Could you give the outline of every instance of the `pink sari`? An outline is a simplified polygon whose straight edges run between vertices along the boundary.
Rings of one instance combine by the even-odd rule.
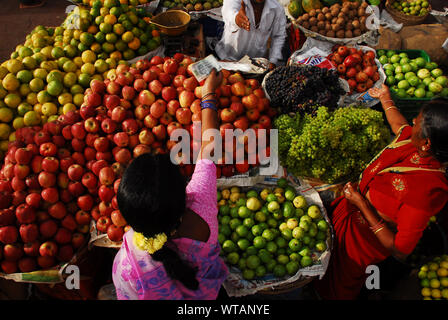
[[[191,180],[186,189],[187,197],[187,207],[203,218],[208,223],[210,230],[210,236],[207,242],[203,242],[186,238],[182,238],[170,240],[165,244],[175,249],[181,258],[197,269],[196,277],[199,283],[199,288],[194,291],[187,289],[179,281],[171,279],[167,274],[161,262],[154,261],[148,253],[135,247],[133,240],[134,230],[130,230],[124,235],[122,246],[115,257],[112,274],[117,296],[119,300],[210,300],[216,299],[222,284],[227,276],[228,270],[225,264],[219,256],[220,246],[217,239],[218,229],[216,196],[216,168],[213,162],[206,160],[199,160]]]

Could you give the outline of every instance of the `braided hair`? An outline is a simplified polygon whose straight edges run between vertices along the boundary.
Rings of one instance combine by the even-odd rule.
[[[421,133],[423,138],[428,138],[431,143],[430,152],[435,158],[443,164],[447,164],[448,160],[448,103],[446,100],[436,99],[438,100],[433,100],[424,105],[421,111],[422,116]]]
[[[186,195],[185,190],[186,182],[178,167],[170,161],[169,155],[152,155],[147,153],[141,155],[132,161],[126,169],[121,179],[117,194],[118,206],[123,216],[134,231],[141,233],[146,237],[152,237],[159,233],[165,233],[169,239],[171,232],[179,226],[181,217],[185,211]],[[197,291],[199,284],[195,276],[197,271],[180,258],[171,241],[169,246],[165,245],[151,255],[154,260],[162,262],[169,277],[180,281],[186,288]]]

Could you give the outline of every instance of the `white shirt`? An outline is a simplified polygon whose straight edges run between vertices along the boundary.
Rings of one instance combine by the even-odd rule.
[[[250,31],[240,28],[235,22],[235,18],[241,7],[241,0],[224,0],[222,10],[222,14],[225,25],[222,38],[217,44],[215,50],[221,60],[231,60],[235,61],[240,59],[246,55],[253,58],[261,57],[266,58],[272,63],[275,64],[282,59],[282,49],[286,39],[286,18],[284,8],[275,0],[265,0],[265,3],[258,28],[255,28],[255,19],[253,7],[250,0],[244,0],[246,7],[246,14],[250,23]],[[270,51],[267,47],[268,37],[271,37]]]

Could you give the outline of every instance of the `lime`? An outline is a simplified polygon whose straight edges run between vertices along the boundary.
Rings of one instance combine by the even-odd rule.
[[[241,218],[246,218],[250,217],[252,213],[251,210],[250,210],[246,207],[245,206],[241,206],[240,208],[239,206],[238,212],[238,216]]]
[[[448,83],[448,77],[441,75],[437,77],[436,76],[435,82],[439,84],[444,87],[447,87]]]
[[[240,217],[238,215],[238,209],[240,208],[236,207],[232,207],[231,209],[230,207],[230,215],[232,218],[236,218]]]
[[[260,258],[256,255],[251,255],[247,257],[246,261],[246,265],[249,269],[253,269],[253,270],[257,268],[260,264]]]
[[[247,280],[251,280],[255,278],[255,271],[250,269],[244,269],[242,273],[243,278]]]
[[[421,88],[419,88],[414,91],[414,96],[417,98],[423,98],[426,96],[426,92],[425,89]]]
[[[238,248],[239,248],[243,251],[245,251],[250,247],[250,243],[249,240],[245,239],[239,239],[237,242]]]
[[[271,230],[273,229],[265,229],[262,234],[262,237],[266,239],[268,241],[272,241],[275,237],[275,233]]]
[[[307,205],[307,204],[306,200],[304,196],[298,196],[294,198],[293,203],[296,208],[299,208],[304,209]]]
[[[268,262],[272,259],[272,255],[265,249],[260,249],[258,253],[258,256],[263,263],[267,263]]]
[[[221,225],[219,231],[220,229],[220,231],[223,235],[227,236],[227,237],[231,235],[232,231],[232,229],[228,226],[230,225]]]
[[[311,266],[313,262],[311,257],[309,256],[303,256],[300,261],[300,265],[305,268],[306,267]]]
[[[229,215],[230,211],[230,207],[227,205],[223,205],[219,207],[219,214],[222,215]]]
[[[260,236],[262,234],[263,230],[263,228],[258,224],[259,225],[254,225],[251,229],[252,234],[255,236]]]
[[[285,276],[286,274],[286,267],[284,265],[280,264],[276,264],[272,270],[275,276],[279,278],[281,278]]]
[[[237,249],[237,247],[234,242],[230,240],[227,240],[223,243],[222,248],[225,252],[231,253],[229,252],[235,252]]]
[[[327,246],[325,242],[324,241],[320,241],[315,244],[316,251],[317,250],[319,252],[324,252],[327,248]]]
[[[267,272],[267,270],[265,266],[261,265],[259,265],[255,270],[255,276],[259,278],[261,278],[265,276]]]
[[[268,194],[268,195],[266,199],[267,202],[277,202],[278,199],[277,198],[275,194],[272,193]]]
[[[275,242],[271,241],[270,241],[266,243],[266,247],[265,247],[268,252],[272,253],[276,253],[278,248],[278,247]]]
[[[239,254],[236,252],[232,252],[227,255],[226,259],[229,264],[236,265],[238,263],[239,259]]]
[[[276,201],[270,201],[268,204],[267,208],[271,213],[278,212],[280,210],[280,206],[278,202]],[[275,195],[271,194],[267,197],[274,196],[276,199],[277,197]]]
[[[238,225],[235,230],[235,231],[238,235],[240,237],[246,237],[249,231],[248,231],[247,227],[246,227],[243,225]]]
[[[300,265],[298,261],[289,261],[286,265],[286,270],[288,274],[288,275],[292,276],[296,274],[300,267]]]
[[[54,81],[49,82],[47,86],[47,91],[50,95],[54,96],[58,96],[62,92],[63,88],[63,86],[62,82],[56,80],[52,80]]]
[[[255,213],[255,218],[254,216],[255,221],[259,222],[263,222],[266,221],[267,218],[265,213],[261,211],[259,211]]]
[[[397,54],[395,54],[390,57],[390,62],[393,63],[399,63],[401,59],[401,57]]]
[[[431,279],[430,282],[430,287],[434,289],[436,289],[440,287],[440,281],[438,279],[434,278],[435,279]]]
[[[282,237],[278,237],[275,241],[278,247],[281,248],[286,248],[288,246],[288,242]]]
[[[253,240],[253,244],[255,248],[260,249],[265,247],[267,242],[265,237],[259,236],[255,236],[255,238]]]
[[[300,241],[297,239],[295,238],[290,240],[288,245],[291,250],[295,252],[299,251],[300,250],[302,245]]]
[[[256,225],[255,224],[254,220],[251,218],[245,218],[243,221],[243,225],[247,228],[249,229],[253,227],[252,226]]]
[[[441,92],[443,89],[442,85],[438,84],[440,83],[435,82],[431,82],[428,87],[429,91],[436,94]]]
[[[287,240],[291,240],[293,238],[292,234],[292,230],[288,229],[284,229],[286,230],[282,230],[281,233],[282,237],[286,239]]]

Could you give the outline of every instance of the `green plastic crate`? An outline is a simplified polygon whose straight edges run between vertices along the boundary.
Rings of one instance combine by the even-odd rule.
[[[397,97],[392,91],[391,94],[393,101],[394,99],[395,104],[406,119],[410,122],[417,116],[421,108],[424,104],[433,99],[429,98],[410,98],[404,99]],[[409,49],[411,50],[394,50],[397,54],[402,53],[406,53],[410,59],[414,59],[419,57],[423,57],[427,62],[431,62],[429,55],[423,50]],[[391,49],[382,49],[387,51]],[[376,51],[381,50],[380,48]]]

